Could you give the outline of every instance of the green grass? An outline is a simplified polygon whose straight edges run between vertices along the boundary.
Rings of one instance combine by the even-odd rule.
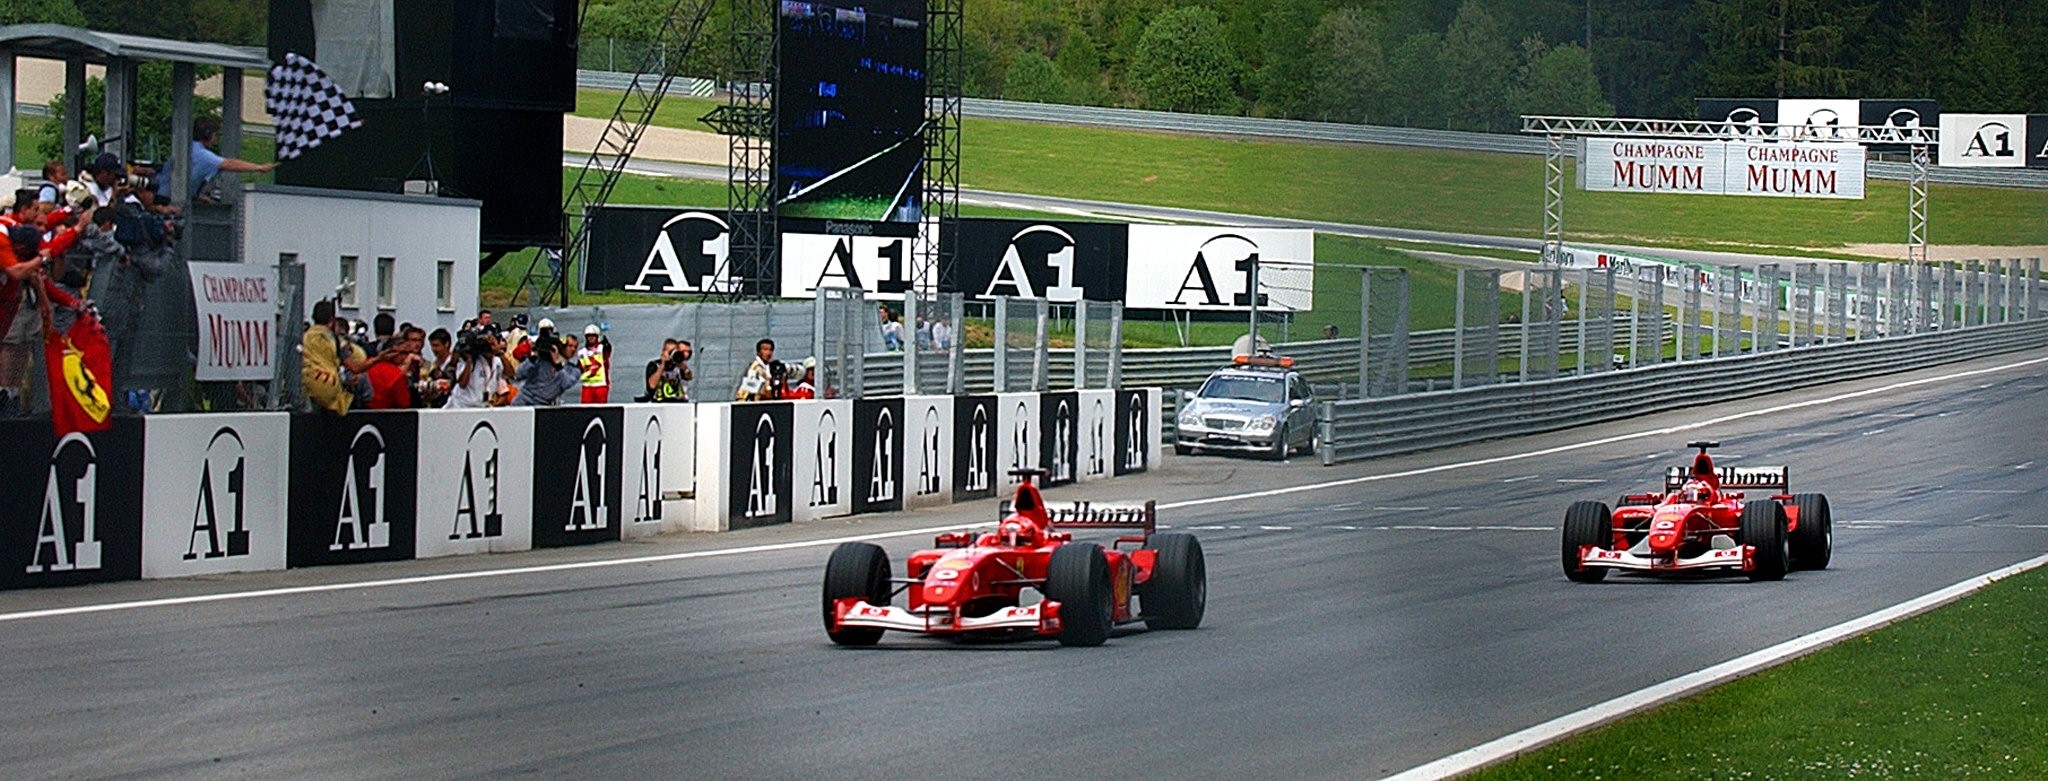
[[[711,128],[700,119],[722,104],[722,100],[682,96],[671,94],[664,97],[657,108],[653,123],[657,126],[711,132]],[[609,119],[617,107],[621,93],[594,89],[579,89],[575,115],[600,119]]]
[[[2036,570],[1995,584],[1958,603],[1899,623],[1773,669],[1533,753],[1469,777],[1475,781],[1574,779],[2048,778],[2048,657],[2048,625],[2036,619],[2048,613],[2048,571]]]
[[[971,119],[963,125],[963,184],[976,188],[1480,234],[1534,236],[1540,232],[1542,159],[1529,156],[1228,138]],[[1612,240],[1702,248],[1794,247],[1828,249],[1851,243],[1899,243],[1904,241],[1906,184],[1872,179],[1865,200],[1856,201],[1570,192],[1565,197],[1566,226],[1574,240]],[[2048,191],[1936,185],[1930,197],[1931,238],[1944,244],[2048,244]]]
[[[963,184],[973,188],[1493,235],[1535,236],[1540,233],[1542,159],[1530,156],[1215,137],[969,118],[963,126]],[[1872,178],[1861,201],[1570,192],[1566,195],[1566,225],[1573,240],[1617,241],[1700,249],[1830,250],[1854,243],[1904,242],[1906,184]],[[2048,191],[1935,185],[1930,197],[1930,238],[1939,244],[2048,245]],[[657,110],[657,124],[705,130],[698,118],[717,105],[715,100],[670,97]],[[579,101],[579,115],[609,117],[616,94],[584,90]]]

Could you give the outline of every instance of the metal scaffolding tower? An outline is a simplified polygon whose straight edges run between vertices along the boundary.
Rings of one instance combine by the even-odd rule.
[[[565,241],[560,262],[543,266],[546,251],[536,252],[525,277],[512,300],[535,305],[558,300],[561,306],[569,305],[569,269],[579,267],[589,243],[588,211],[606,203],[662,100],[695,47],[713,0],[677,0],[670,8],[644,54],[633,81],[627,86],[597,143],[566,192],[562,212]]]
[[[776,130],[774,91],[778,82],[778,0],[732,0],[727,103],[707,115],[704,121],[729,138],[728,199],[730,226],[727,266],[720,275],[736,279],[732,298],[772,296],[777,292],[765,289],[777,261],[778,229],[775,202],[772,144]]]
[[[954,278],[954,248],[943,238],[959,220],[962,99],[964,95],[963,46],[964,0],[929,0],[926,19],[927,105],[923,181],[923,240],[918,243],[916,273],[924,277],[914,281],[915,289],[928,292],[957,290],[958,280]]]

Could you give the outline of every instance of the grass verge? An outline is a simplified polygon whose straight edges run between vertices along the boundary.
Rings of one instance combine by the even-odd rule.
[[[1957,603],[1889,626],[1778,667],[1524,756],[1468,777],[1474,781],[1573,779],[2048,778],[2048,686],[2048,625],[2037,619],[2048,614],[2048,570],[2038,569],[2000,581]]]

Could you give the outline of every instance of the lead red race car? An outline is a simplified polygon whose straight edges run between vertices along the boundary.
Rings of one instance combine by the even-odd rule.
[[[1206,566],[1200,543],[1192,534],[1156,532],[1156,505],[1079,502],[1049,508],[1033,480],[1044,472],[1023,470],[1011,474],[1023,478],[1012,500],[1005,502],[993,531],[943,533],[936,538],[935,549],[919,551],[908,559],[903,577],[893,577],[886,551],[865,541],[843,543],[829,556],[823,584],[823,622],[830,640],[844,646],[872,646],[889,630],[941,636],[1003,636],[1053,638],[1066,647],[1103,645],[1115,626],[1142,621],[1150,629],[1185,630],[1199,627],[1206,605]],[[1118,537],[1109,547],[1073,539],[1073,530],[1131,529],[1137,533]]]
[[[1833,532],[1830,504],[1823,493],[1790,494],[1788,466],[1717,467],[1708,451],[1719,442],[1697,441],[1686,445],[1699,451],[1689,467],[1675,466],[1667,470],[1663,492],[1625,495],[1612,510],[1603,502],[1579,501],[1568,507],[1563,526],[1562,565],[1568,579],[1583,583],[1599,582],[1612,570],[1659,574],[1703,571],[1745,575],[1752,581],[1780,580],[1792,569],[1826,569],[1832,556]],[[1751,500],[1739,489],[1770,492]]]

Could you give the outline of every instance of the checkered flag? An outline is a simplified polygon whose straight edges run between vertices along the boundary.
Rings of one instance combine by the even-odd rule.
[[[351,128],[359,127],[362,123],[349,99],[318,65],[295,53],[287,53],[284,62],[269,70],[265,91],[266,111],[276,119],[276,156],[279,161],[292,159]]]

